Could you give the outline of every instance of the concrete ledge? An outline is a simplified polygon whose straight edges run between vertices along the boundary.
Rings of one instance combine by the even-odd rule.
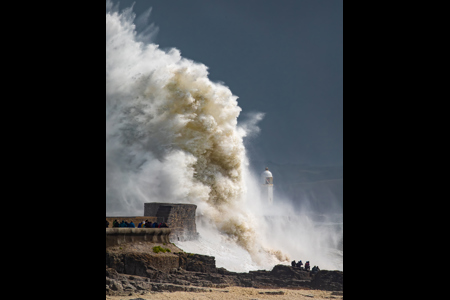
[[[171,232],[171,228],[106,228],[106,247],[110,247],[128,243],[142,242],[165,243],[170,243],[169,236]]]

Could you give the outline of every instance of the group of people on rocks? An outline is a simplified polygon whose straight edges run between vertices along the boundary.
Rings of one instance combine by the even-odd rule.
[[[310,262],[308,261],[306,261],[305,265],[304,270],[309,271],[313,274],[312,275],[316,274],[321,269],[317,266],[315,266],[311,269],[313,270],[310,269]],[[296,263],[294,259],[291,263],[291,266],[295,268],[303,269],[303,264],[301,260],[300,260]]]
[[[157,223],[157,222],[152,223],[147,220],[143,221],[138,224],[137,228],[168,228],[168,225],[164,222]],[[134,225],[133,221],[129,222],[122,220],[120,224],[117,220],[113,220],[113,228],[126,228],[124,227],[131,228],[136,228],[135,223]],[[106,220],[106,228],[108,228],[110,223]]]

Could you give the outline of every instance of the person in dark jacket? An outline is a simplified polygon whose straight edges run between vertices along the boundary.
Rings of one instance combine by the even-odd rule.
[[[152,222],[150,222],[147,220],[145,224],[145,228],[152,228]]]
[[[128,225],[129,228],[135,228],[135,225],[132,220]]]
[[[306,261],[305,265],[305,269],[306,271],[310,271],[310,265],[309,261]]]
[[[293,267],[296,267],[296,263],[294,259],[291,263],[292,268]]]
[[[300,269],[302,269],[303,264],[301,260],[297,263],[297,267]]]
[[[108,228],[109,227],[109,223],[106,219],[106,228]]]
[[[320,270],[321,269],[317,266],[315,266],[312,268],[311,275],[313,275],[317,274]]]

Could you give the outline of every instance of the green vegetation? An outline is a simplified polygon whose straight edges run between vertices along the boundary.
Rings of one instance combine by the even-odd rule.
[[[153,252],[156,253],[162,252],[164,253],[169,252],[170,254],[171,250],[170,249],[164,248],[160,246],[157,246],[153,247]]]

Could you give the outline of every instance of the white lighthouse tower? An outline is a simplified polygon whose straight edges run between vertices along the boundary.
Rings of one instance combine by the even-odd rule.
[[[262,191],[261,190],[262,200],[267,202],[270,205],[274,204],[273,203],[273,178],[272,174],[269,170],[267,166],[264,171],[261,175]]]

